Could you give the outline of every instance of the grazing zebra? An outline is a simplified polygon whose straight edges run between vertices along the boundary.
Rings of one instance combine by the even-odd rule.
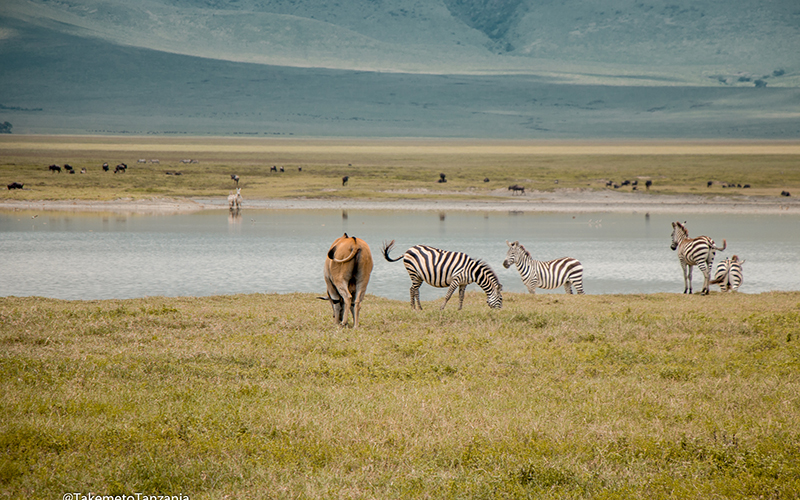
[[[683,271],[685,287],[684,293],[692,294],[692,266],[697,265],[704,275],[704,283],[701,294],[706,296],[709,292],[710,271],[713,265],[716,250],[723,251],[726,247],[726,239],[723,240],[723,247],[719,248],[715,246],[715,242],[707,236],[701,236],[694,238],[689,238],[685,225],[678,222],[673,222],[672,241],[670,248],[678,251],[678,257]]]
[[[459,310],[462,309],[466,286],[475,281],[487,295],[487,303],[490,308],[498,309],[502,308],[502,286],[493,270],[483,261],[473,259],[461,252],[446,251],[423,245],[418,245],[409,249],[400,257],[396,259],[390,258],[389,254],[394,244],[394,240],[384,244],[382,251],[386,261],[395,262],[402,259],[411,280],[410,296],[412,309],[422,309],[419,297],[419,289],[423,281],[435,287],[443,288],[449,287],[440,310],[444,308],[455,290],[459,289]]]
[[[566,257],[548,261],[538,261],[533,259],[528,251],[517,241],[510,243],[506,241],[509,248],[503,266],[507,269],[515,263],[522,279],[530,293],[534,294],[536,288],[553,289],[564,286],[566,293],[571,294],[573,284],[578,294],[584,294],[582,281],[583,267],[579,261],[573,258]]]
[[[714,278],[709,285],[719,285],[723,292],[730,291],[737,291],[743,281],[743,274],[742,265],[746,260],[739,260],[738,256],[735,255],[718,264]]]

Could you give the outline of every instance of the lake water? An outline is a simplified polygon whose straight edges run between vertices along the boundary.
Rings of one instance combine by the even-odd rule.
[[[224,210],[207,210],[196,213],[176,215],[128,215],[30,211],[0,211],[0,257],[4,265],[0,278],[0,296],[41,296],[65,299],[98,299],[155,296],[203,296],[221,294],[307,292],[325,294],[322,272],[324,257],[332,242],[344,232],[362,238],[371,246],[375,265],[367,293],[407,301],[410,281],[401,262],[387,263],[380,254],[382,241],[396,239],[394,258],[414,244],[426,244],[449,250],[457,250],[485,260],[496,271],[506,291],[526,292],[516,268],[502,268],[507,248],[505,240],[519,240],[538,261],[571,255],[584,263],[584,286],[587,294],[683,292],[683,280],[676,253],[670,250],[671,221],[687,219],[690,236],[709,235],[720,245],[726,237],[728,250],[717,254],[716,263],[736,253],[745,260],[743,294],[775,290],[800,290],[800,216],[693,215],[573,214],[359,211],[246,210],[236,219]],[[446,291],[422,285],[422,301],[441,298]],[[695,268],[694,287],[697,292],[702,288],[702,274]],[[536,293],[565,293],[561,289]]]

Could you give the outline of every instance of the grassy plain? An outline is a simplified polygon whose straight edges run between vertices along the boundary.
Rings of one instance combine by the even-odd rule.
[[[93,301],[65,301],[36,298],[0,297],[0,498],[61,498],[66,491],[102,494],[160,493],[205,498],[798,498],[800,484],[800,293],[590,296],[507,294],[503,310],[489,311],[480,293],[470,292],[462,311],[428,302],[422,312],[412,312],[407,303],[367,296],[360,329],[334,327],[328,305],[310,295],[257,295]]]
[[[0,179],[4,186],[12,182],[24,182],[26,190],[3,191],[2,198],[25,200],[107,200],[120,199],[225,197],[234,186],[229,174],[238,174],[245,199],[289,198],[397,200],[402,199],[491,199],[510,195],[507,186],[520,183],[530,190],[550,191],[567,188],[604,190],[606,181],[653,180],[652,194],[748,195],[778,197],[781,191],[800,192],[800,142],[662,142],[606,143],[403,140],[340,140],[195,138],[0,136]],[[71,164],[77,172],[86,167],[87,174],[52,174],[47,168],[49,164]],[[125,174],[104,173],[100,167],[106,161],[113,167],[122,161],[130,167]],[[722,188],[722,182],[751,185],[751,189]],[[272,165],[286,169],[284,173],[269,173]],[[437,183],[440,173],[446,173],[447,184]],[[182,164],[183,159],[196,159],[198,163]],[[346,187],[340,181],[346,174],[350,179]],[[706,187],[709,180],[716,181],[711,188]],[[179,177],[165,172],[182,172]],[[619,190],[630,191],[630,185]]]

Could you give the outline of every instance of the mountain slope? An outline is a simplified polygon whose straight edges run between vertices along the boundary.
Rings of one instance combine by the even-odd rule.
[[[616,77],[645,76],[636,83],[661,85],[668,78],[675,84],[752,86],[755,80],[782,74],[769,85],[800,86],[800,6],[793,0],[754,2],[747,0],[608,0],[593,2],[578,0],[399,0],[388,2],[369,0],[116,0],[4,0],[0,15],[82,36],[101,38],[113,43],[223,60],[306,67],[448,74],[522,73],[543,75],[577,83],[633,84]]]
[[[531,139],[646,138],[792,138],[800,137],[800,88],[650,86],[615,86],[563,84],[548,78],[526,75],[441,75],[388,73],[274,66],[209,59],[112,44],[104,40],[66,34],[18,20],[0,17],[0,68],[0,122],[11,122],[15,133],[186,134],[243,135],[267,137],[275,135],[393,137],[467,137]]]

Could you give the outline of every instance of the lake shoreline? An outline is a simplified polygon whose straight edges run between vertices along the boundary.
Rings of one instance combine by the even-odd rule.
[[[770,215],[787,214],[800,214],[800,200],[789,197],[768,197],[739,195],[728,197],[719,196],[650,194],[645,192],[627,193],[612,191],[597,191],[574,189],[566,189],[553,192],[530,192],[522,196],[499,197],[495,200],[431,199],[372,200],[368,199],[245,199],[241,209],[274,210],[346,210],[509,212],[602,213],[702,213]],[[189,213],[205,210],[228,210],[226,197],[189,199],[185,198],[119,199],[108,201],[82,200],[38,200],[34,201],[0,200],[0,210],[25,210],[161,214]]]

